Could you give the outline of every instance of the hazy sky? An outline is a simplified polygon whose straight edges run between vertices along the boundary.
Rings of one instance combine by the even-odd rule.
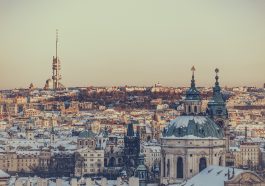
[[[259,0],[188,0],[135,0],[131,1],[121,0],[91,1],[87,0],[81,1],[59,0],[0,0],[0,89],[28,87],[31,82],[38,87],[43,87],[46,79],[51,78],[52,55],[55,55],[55,30],[59,28],[59,55],[62,62],[62,83],[67,86],[136,85],[153,85],[158,82],[167,86],[189,86],[191,75],[190,69],[193,64],[196,68],[196,83],[200,86],[211,86],[214,81],[214,68],[218,67],[220,71],[220,81],[223,86],[254,85],[261,87],[265,80],[265,0]]]

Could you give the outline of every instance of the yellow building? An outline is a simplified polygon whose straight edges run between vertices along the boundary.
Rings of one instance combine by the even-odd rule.
[[[81,176],[87,174],[96,174],[102,172],[104,167],[104,150],[94,150],[90,148],[82,148],[77,151],[76,156],[75,175],[76,176]]]
[[[234,166],[237,167],[249,167],[256,168],[260,165],[261,161],[261,152],[258,144],[257,143],[249,142],[242,142],[239,148],[230,148],[230,150],[233,156],[234,160]]]
[[[8,151],[2,152],[0,154],[0,166],[3,171],[10,172],[30,172],[39,165],[39,151],[20,151],[14,152],[16,151],[12,151],[6,150]]]

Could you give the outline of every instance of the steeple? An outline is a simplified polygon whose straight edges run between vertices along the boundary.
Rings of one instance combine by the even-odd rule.
[[[219,70],[217,67],[215,70],[215,84],[213,88],[213,95],[211,99],[208,103],[208,105],[207,114],[218,123],[219,123],[220,127],[224,127],[224,120],[228,118],[228,114],[227,112],[225,100],[224,101],[223,96],[221,92],[221,88],[219,84],[219,77],[218,72],[219,74]]]
[[[186,92],[186,96],[184,102],[184,107],[185,111],[184,111],[186,115],[190,115],[199,114],[201,111],[201,100],[200,93],[197,89],[195,83],[195,77],[194,73],[196,69],[195,69],[194,65],[191,69],[192,73],[191,86]]]
[[[139,132],[136,133],[136,136],[133,129],[133,123],[129,123],[127,127],[127,135],[124,135],[124,157],[125,166],[128,167],[133,167],[137,165],[138,156],[140,151],[140,139]]]
[[[219,80],[219,75],[218,77],[219,70],[217,67],[215,70],[216,75],[215,78],[216,82],[215,80],[215,86],[213,88],[213,100],[215,100],[217,102],[224,102],[221,92],[221,88],[220,88],[218,80]]]
[[[195,83],[194,74],[195,70],[196,70],[194,66],[193,65],[191,69],[192,73],[192,77],[191,84],[191,88],[195,88]]]
[[[196,70],[194,66],[191,69],[192,73],[191,86],[186,92],[186,100],[201,100],[200,96],[200,92],[197,89],[195,83],[195,78],[194,74],[195,70]]]

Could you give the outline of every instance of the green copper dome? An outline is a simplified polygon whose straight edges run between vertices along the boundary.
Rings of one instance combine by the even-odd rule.
[[[224,137],[223,133],[220,127],[212,120],[209,117],[205,116],[180,116],[170,122],[164,130],[163,135],[163,137],[184,138],[216,138],[220,139]]]
[[[86,130],[82,131],[79,135],[78,138],[94,138],[96,136],[95,132],[94,134],[91,130]]]

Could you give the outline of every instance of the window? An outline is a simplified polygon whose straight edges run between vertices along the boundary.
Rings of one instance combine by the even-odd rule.
[[[194,106],[194,113],[197,113],[197,106]]]
[[[199,164],[199,172],[200,172],[207,167],[207,164],[206,159],[207,158],[203,157],[201,159],[200,157]]]
[[[170,171],[170,159],[168,159],[167,164],[167,177],[169,177]]]
[[[183,178],[183,161],[182,157],[178,157],[177,160],[177,178]]]

